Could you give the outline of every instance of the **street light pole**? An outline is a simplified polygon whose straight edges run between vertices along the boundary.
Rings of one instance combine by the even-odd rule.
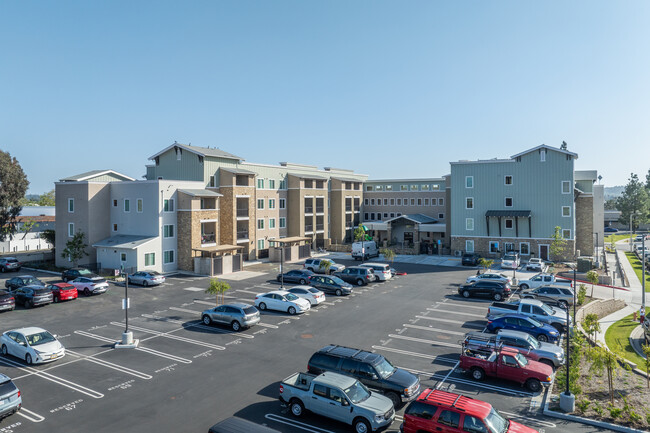
[[[646,258],[645,241],[645,234],[642,239],[642,252],[641,256],[642,272],[642,306],[641,323],[643,323],[645,316],[645,311],[646,306],[645,299],[645,282],[646,278],[645,271],[646,266],[645,262]]]
[[[280,243],[281,255],[280,273],[281,277],[281,289],[284,289],[284,283],[283,285],[284,280],[283,269],[284,249],[284,245]]]
[[[573,412],[575,409],[575,396],[570,391],[570,376],[569,372],[570,364],[570,337],[571,331],[569,310],[567,307],[566,312],[567,327],[566,325],[566,360],[565,364],[566,376],[566,387],[565,392],[560,394],[560,408],[566,412]],[[574,285],[575,287],[576,275],[576,267],[574,267]],[[575,317],[575,289],[574,287],[574,319]]]

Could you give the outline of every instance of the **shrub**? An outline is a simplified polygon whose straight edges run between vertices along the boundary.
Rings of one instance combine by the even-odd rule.
[[[642,418],[641,415],[637,414],[635,411],[631,410],[629,413],[629,420],[635,423],[641,422]]]
[[[594,410],[598,415],[602,417],[604,410],[600,404],[599,402],[595,402],[594,405]],[[650,414],[648,414],[648,418],[650,418]]]
[[[621,415],[623,411],[621,408],[618,408],[611,406],[609,407],[609,411],[611,418],[616,419],[617,419],[622,416]]]
[[[577,295],[577,301],[578,305],[583,305],[586,297],[586,294],[587,290],[585,285],[584,284],[580,284],[579,289]]]
[[[588,399],[585,398],[577,402],[576,403],[577,408],[580,413],[583,414],[586,412],[589,407],[591,403]]]

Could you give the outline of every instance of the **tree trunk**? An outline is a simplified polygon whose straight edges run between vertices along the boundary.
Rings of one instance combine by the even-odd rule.
[[[610,394],[610,404],[614,405],[613,392],[613,387],[612,372],[612,368],[608,366],[607,368],[608,376],[608,383]]]

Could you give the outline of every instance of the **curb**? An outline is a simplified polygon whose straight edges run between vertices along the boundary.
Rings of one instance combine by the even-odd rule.
[[[22,269],[24,269],[37,272],[46,273],[48,274],[60,276],[62,274],[59,272],[45,270],[34,268],[26,267],[22,267]]]
[[[565,420],[584,424],[619,432],[628,433],[647,433],[647,430],[641,430],[600,421],[598,421],[573,415],[566,414],[548,409],[549,404],[548,398],[544,405],[543,414],[547,416]]]

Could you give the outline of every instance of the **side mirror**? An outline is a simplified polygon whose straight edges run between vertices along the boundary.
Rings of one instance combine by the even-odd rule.
[[[371,376],[371,379],[376,380],[378,379],[378,376],[377,375],[373,373]]]
[[[350,404],[347,399],[343,399],[341,403],[343,407],[344,406],[349,406]]]

